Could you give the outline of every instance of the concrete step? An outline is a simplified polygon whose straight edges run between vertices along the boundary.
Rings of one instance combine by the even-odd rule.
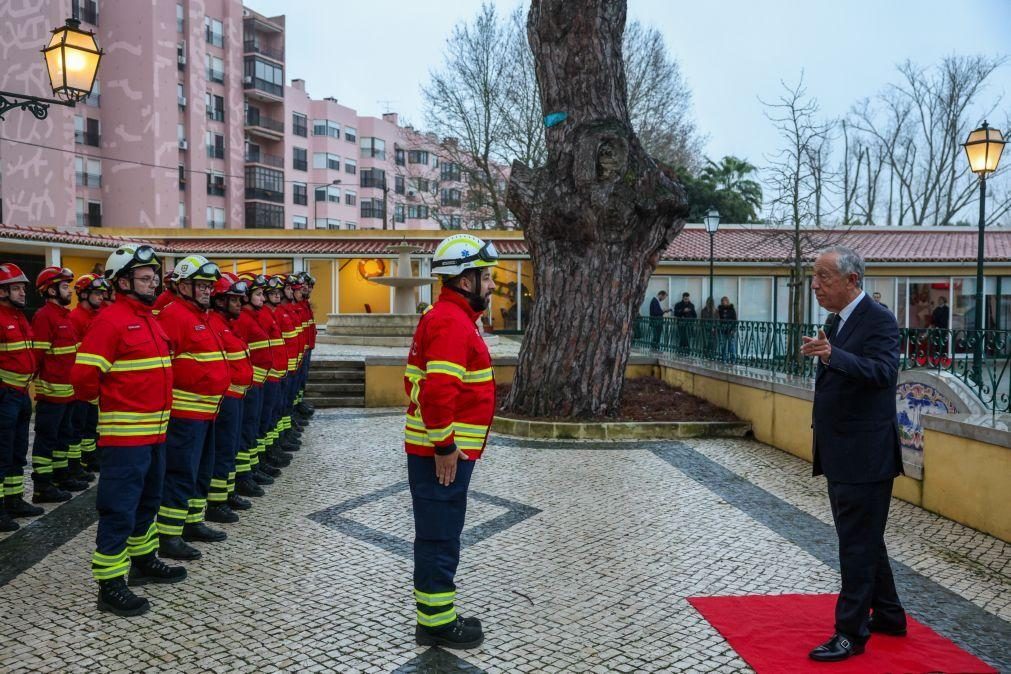
[[[364,397],[348,396],[322,397],[311,397],[307,395],[305,399],[313,404],[317,408],[352,407],[364,407],[365,403]]]
[[[357,382],[314,382],[310,381],[305,388],[306,396],[316,396],[364,395],[365,389],[365,385],[363,381]]]
[[[311,366],[311,370],[352,369],[365,369],[365,363],[360,360],[331,360],[313,359]]]
[[[365,373],[364,369],[360,370],[348,369],[344,368],[328,370],[316,370],[316,368],[311,368],[308,377],[308,381],[332,381],[336,380],[345,381],[355,381],[364,382],[365,378]]]

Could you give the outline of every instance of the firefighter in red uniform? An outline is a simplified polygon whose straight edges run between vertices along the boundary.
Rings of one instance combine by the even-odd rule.
[[[311,293],[315,284],[315,279],[307,272],[302,272],[302,278],[303,282],[301,304],[306,317],[306,350],[304,360],[302,383],[302,389],[296,407],[296,411],[302,419],[306,420],[313,415],[315,410],[312,404],[304,400],[304,392],[308,379],[309,370],[311,366],[311,360],[312,352],[316,344],[317,330],[314,314],[310,300]]]
[[[253,372],[253,382],[244,399],[242,425],[240,443],[236,458],[236,477],[234,495],[230,489],[229,504],[233,509],[247,509],[251,504],[241,496],[262,496],[264,492],[257,480],[267,484],[273,483],[272,477],[266,473],[265,468],[279,476],[279,470],[260,461],[259,456],[264,446],[260,431],[265,386],[274,369],[270,336],[259,319],[272,320],[268,310],[263,309],[265,298],[264,294],[268,281],[264,275],[249,275],[243,277],[248,286],[243,308],[238,317],[231,321],[232,331],[248,345]],[[276,324],[272,324],[278,335],[279,331]]]
[[[497,265],[498,255],[492,243],[461,233],[442,240],[433,256],[432,273],[443,277],[443,287],[436,304],[420,319],[412,344],[405,376],[405,388],[410,400],[406,416],[405,445],[416,532],[414,548],[414,595],[417,611],[416,642],[420,645],[436,645],[451,648],[475,648],[483,642],[483,632],[479,620],[459,617],[455,607],[456,588],[454,580],[458,564],[469,484],[475,462],[483,452],[495,407],[495,387],[489,352],[475,323],[486,309],[494,287],[490,267]]]
[[[98,442],[102,456],[96,503],[99,516],[95,551],[92,556],[92,575],[100,584],[98,608],[122,616],[140,615],[150,609],[149,601],[132,593],[124,578],[129,572],[129,585],[181,582],[187,575],[183,567],[169,567],[157,557],[158,536],[154,521],[160,502],[165,463],[165,437],[172,397],[172,375],[167,338],[150,312],[159,282],[160,262],[151,246],[123,245],[109,257],[104,275],[117,287],[117,300],[94,318],[78,350],[70,379],[80,401],[98,399]]]
[[[292,456],[289,452],[299,449],[292,442],[288,431],[290,427],[289,396],[292,387],[296,365],[300,351],[297,327],[290,312],[284,303],[286,286],[285,277],[275,276],[277,287],[269,286],[267,292],[268,306],[280,330],[285,356],[284,374],[279,384],[271,415],[271,429],[268,434],[266,457],[282,467],[290,463]]]
[[[0,513],[0,531],[13,531],[20,528],[13,518],[39,516],[45,511],[24,501],[24,471],[27,461],[29,426],[32,409],[28,388],[37,370],[38,364],[32,345],[33,336],[30,325],[23,312],[26,302],[27,278],[19,267],[12,263],[0,264],[0,477],[3,481],[3,509]]]
[[[165,307],[175,301],[177,297],[172,281],[172,276],[175,270],[168,270],[163,274],[162,281],[162,290],[156,300],[152,311],[153,315],[158,316]]]
[[[32,318],[33,341],[36,359],[39,364],[39,374],[36,380],[35,434],[32,452],[33,503],[56,503],[70,500],[72,491],[87,489],[88,481],[80,467],[80,446],[74,442],[71,408],[75,393],[71,384],[71,369],[74,363],[80,337],[70,319],[70,284],[74,279],[72,270],[60,267],[46,267],[37,277],[36,288],[45,302]]]
[[[227,539],[225,532],[212,529],[204,523],[204,510],[214,464],[214,440],[213,423],[223,396],[231,383],[223,343],[208,323],[211,292],[221,273],[217,265],[198,255],[185,257],[174,269],[173,280],[179,298],[165,307],[158,316],[159,324],[169,337],[172,353],[173,384],[171,413],[166,441],[166,468],[162,502],[158,515],[159,547],[162,556],[182,560],[200,559],[201,552],[185,541],[219,542]]]
[[[280,422],[278,427],[280,447],[283,451],[290,452],[299,451],[302,426],[292,415],[300,381],[300,372],[304,351],[304,335],[305,327],[295,297],[296,290],[301,288],[301,280],[296,274],[290,274],[283,277],[284,284],[280,305],[276,307],[275,315],[281,315],[282,334],[288,350],[288,369],[284,391]]]
[[[98,400],[82,401],[75,391],[75,399],[71,406],[73,437],[71,449],[80,452],[82,470],[94,472],[98,465],[97,444]],[[109,282],[101,275],[94,273],[87,273],[78,278],[74,286],[78,299],[78,304],[70,313],[69,317],[81,342],[97,314],[103,307],[108,296]]]
[[[206,519],[213,522],[228,523],[237,522],[239,518],[229,505],[228,498],[236,477],[236,456],[240,447],[243,422],[243,400],[253,382],[253,369],[247,344],[232,329],[231,322],[241,316],[242,302],[248,289],[248,283],[231,273],[224,273],[215,285],[212,294],[212,309],[209,323],[224,344],[231,380],[214,423],[215,443],[215,459],[208,497]]]

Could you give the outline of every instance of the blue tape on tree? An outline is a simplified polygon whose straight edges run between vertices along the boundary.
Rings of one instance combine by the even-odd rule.
[[[554,112],[544,116],[544,125],[549,128],[567,120],[567,112]]]

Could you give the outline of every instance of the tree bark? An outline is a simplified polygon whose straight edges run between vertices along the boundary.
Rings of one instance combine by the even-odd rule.
[[[618,410],[635,322],[649,279],[663,250],[682,227],[688,208],[683,188],[657,165],[643,149],[630,125],[622,51],[626,4],[615,0],[532,0],[526,31],[534,56],[543,114],[565,113],[567,119],[546,129],[547,163],[534,170],[514,161],[506,202],[524,228],[534,269],[536,296],[507,407],[515,413],[540,416],[601,417],[614,415]]]

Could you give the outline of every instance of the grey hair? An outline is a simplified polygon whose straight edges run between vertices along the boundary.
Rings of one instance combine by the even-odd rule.
[[[857,274],[856,286],[863,289],[863,282],[865,270],[865,262],[863,256],[855,250],[849,247],[836,245],[821,250],[818,255],[836,254],[836,265],[839,272],[844,276],[851,274]]]

